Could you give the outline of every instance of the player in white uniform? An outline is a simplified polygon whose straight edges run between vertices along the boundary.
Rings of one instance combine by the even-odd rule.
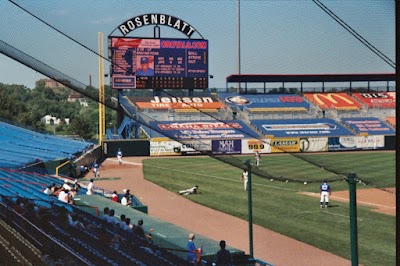
[[[324,200],[325,202],[325,208],[328,208],[329,201],[329,197],[331,194],[331,188],[329,184],[327,183],[327,179],[324,179],[323,182],[324,183],[320,185],[320,193],[321,197],[320,202],[320,208],[323,208],[324,206]]]
[[[257,168],[259,166],[261,157],[259,152],[257,151],[256,151],[255,155],[256,163]]]
[[[181,195],[197,194],[199,186],[197,186],[197,185],[189,189],[179,191],[178,193]]]
[[[121,149],[119,148],[117,153],[117,157],[119,164],[122,164],[122,154],[123,156]]]
[[[241,177],[241,181],[245,182],[244,183],[244,191],[247,191],[248,178],[248,174],[247,170],[244,170]]]

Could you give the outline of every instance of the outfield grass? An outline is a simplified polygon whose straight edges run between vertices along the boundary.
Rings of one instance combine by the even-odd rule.
[[[261,226],[333,253],[350,260],[349,204],[332,201],[332,207],[326,210],[319,209],[319,199],[313,198],[295,193],[301,191],[306,191],[319,193],[319,183],[305,185],[293,182],[288,183],[273,181],[253,175],[252,179],[253,195],[253,222]],[[239,181],[242,170],[220,162],[212,158],[194,157],[180,158],[150,159],[143,161],[143,166],[145,178],[171,191],[175,192],[199,184],[201,194],[191,196],[190,199],[201,204],[247,220],[247,193],[243,191],[243,183]],[[370,211],[368,207],[358,206],[359,262],[365,265],[395,265],[395,217]],[[334,167],[335,171],[341,173],[356,172],[358,176],[378,187],[395,187],[395,152],[384,153],[335,153],[312,155],[302,155],[327,169]],[[311,180],[318,181],[325,177],[336,179],[343,178],[288,154],[280,156],[263,156],[261,164],[261,168],[276,176],[290,177],[301,180]],[[333,190],[347,190],[349,185],[345,181],[331,182]],[[237,158],[243,162],[248,158],[254,159],[246,156]],[[368,188],[369,186],[357,185],[357,189]]]

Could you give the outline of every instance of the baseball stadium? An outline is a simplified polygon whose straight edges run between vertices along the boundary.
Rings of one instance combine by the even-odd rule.
[[[36,2],[7,0],[1,3],[0,59],[0,98],[0,265],[252,265],[256,266],[299,265],[397,265],[396,232],[396,159],[397,139],[395,37],[395,1],[367,1],[363,6],[357,1],[203,1],[110,1],[106,3],[72,1],[68,3],[40,1]],[[36,80],[33,89],[23,83],[24,77]],[[12,73],[17,72],[20,83],[11,81]]]

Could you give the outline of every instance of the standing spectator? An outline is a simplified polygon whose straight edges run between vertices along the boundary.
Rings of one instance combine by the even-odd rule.
[[[248,178],[248,174],[247,170],[244,170],[243,172],[240,180],[244,182],[244,191],[247,191]]]
[[[225,249],[226,245],[226,241],[222,240],[220,242],[220,247],[221,249],[216,253],[215,264],[217,266],[230,266],[232,265],[232,261],[230,251],[229,251]]]
[[[324,183],[320,185],[320,197],[321,195],[320,202],[320,208],[323,208],[323,204],[325,200],[325,208],[328,208],[329,201],[329,197],[331,194],[331,188],[327,181],[327,179],[324,179],[323,182]]]
[[[99,165],[96,160],[95,160],[93,164],[93,168],[94,178],[99,177],[100,177]]]
[[[119,202],[118,196],[116,191],[113,191],[113,193],[111,197],[111,200],[115,202]]]
[[[120,148],[119,147],[117,154],[118,163],[121,164],[122,164],[122,158],[123,154]]]
[[[95,180],[91,179],[90,180],[90,181],[87,187],[87,191],[86,194],[88,195],[92,195],[93,193],[93,185],[94,187],[93,181]]]
[[[191,263],[198,264],[200,261],[200,256],[202,252],[202,245],[201,247],[197,249],[193,241],[195,237],[195,234],[191,233],[190,235],[189,233],[189,239],[187,245],[187,258]]]
[[[261,156],[259,152],[257,150],[255,154],[256,166],[258,167],[260,163]]]

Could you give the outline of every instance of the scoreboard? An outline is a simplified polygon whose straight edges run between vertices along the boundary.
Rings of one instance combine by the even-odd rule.
[[[176,39],[155,39],[139,38],[109,37],[108,41],[109,51],[109,57],[112,63],[111,68],[111,84],[114,89],[204,89],[208,88],[208,40]]]

